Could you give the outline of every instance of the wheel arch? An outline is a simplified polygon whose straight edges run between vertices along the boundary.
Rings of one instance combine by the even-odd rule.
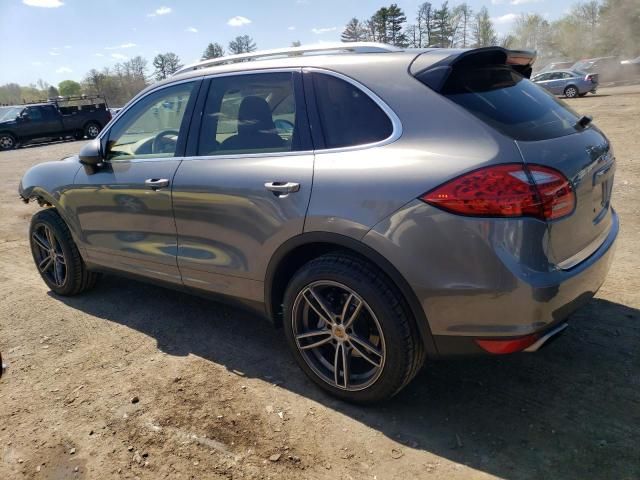
[[[580,93],[580,89],[579,88],[576,84],[571,83],[567,85],[566,84],[563,90],[563,94],[564,92],[565,94],[567,89],[572,87],[575,88],[578,93]]]
[[[353,238],[335,233],[323,232],[308,232],[289,239],[276,250],[268,265],[265,277],[265,310],[267,315],[279,327],[282,323],[281,306],[289,278],[304,264],[312,259],[329,252],[341,251],[363,259],[380,268],[396,287],[412,313],[420,336],[428,356],[437,356],[437,350],[426,316],[417,297],[408,283],[397,269],[383,256],[372,248]]]

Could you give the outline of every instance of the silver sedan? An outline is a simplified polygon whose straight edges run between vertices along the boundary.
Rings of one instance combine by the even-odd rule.
[[[574,98],[579,96],[583,96],[590,92],[595,94],[598,86],[598,74],[589,74],[578,71],[570,70],[556,70],[539,73],[532,78],[533,82],[543,87],[555,95],[563,95],[568,98]]]

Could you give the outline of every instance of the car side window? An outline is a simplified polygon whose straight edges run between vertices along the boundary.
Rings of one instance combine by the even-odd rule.
[[[38,121],[42,119],[42,113],[40,108],[36,107],[29,107],[27,110],[30,120],[34,121]]]
[[[218,77],[211,80],[201,125],[198,150],[199,156],[285,152],[301,150],[299,119],[297,113],[293,74],[288,72],[247,74]]]
[[[319,73],[313,73],[313,79],[317,108],[324,136],[326,148],[336,148],[363,145],[381,141],[391,136],[393,128],[392,122],[384,111],[365,93],[357,87],[346,81],[331,75]]]
[[[107,161],[119,161],[140,158],[165,158],[175,156],[180,135],[186,133],[181,131],[185,111],[194,89],[196,82],[187,82],[163,88],[144,97],[116,119],[108,134],[107,149]]]
[[[549,79],[549,75],[548,73],[544,73],[539,75],[533,80],[538,81],[544,81]]]

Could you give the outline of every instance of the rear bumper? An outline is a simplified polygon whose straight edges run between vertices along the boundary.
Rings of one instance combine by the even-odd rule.
[[[550,266],[544,250],[544,223],[530,219],[471,219],[447,214],[416,200],[377,226],[365,236],[365,242],[385,255],[408,281],[423,307],[438,353],[442,355],[470,354],[483,352],[473,341],[478,338],[513,338],[537,333],[541,336],[561,324],[575,310],[589,301],[604,282],[613,257],[613,246],[619,230],[619,219],[613,210],[610,231],[600,246],[593,254],[571,269],[563,270]],[[410,223],[409,227],[398,233],[398,225]]]

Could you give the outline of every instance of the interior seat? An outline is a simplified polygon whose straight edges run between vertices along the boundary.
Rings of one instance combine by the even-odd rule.
[[[285,146],[285,141],[277,134],[269,105],[263,98],[256,96],[247,96],[242,101],[239,108],[238,117],[238,133],[222,142],[220,150],[249,150],[270,149],[279,148]]]

